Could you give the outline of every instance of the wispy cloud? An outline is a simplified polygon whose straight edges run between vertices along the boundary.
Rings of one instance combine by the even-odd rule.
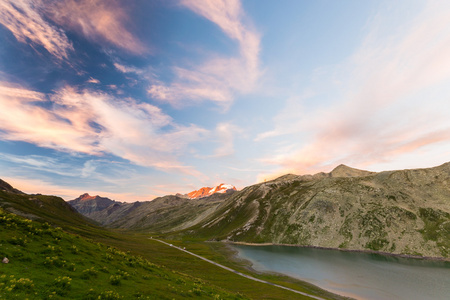
[[[416,160],[439,146],[442,154],[450,149],[450,131],[448,98],[450,77],[450,28],[447,23],[450,18],[450,8],[446,5],[438,5],[434,2],[430,2],[421,13],[407,23],[395,30],[374,26],[360,47],[348,61],[330,71],[332,79],[323,78],[324,85],[334,86],[334,98],[330,98],[318,91],[304,97],[294,97],[289,100],[284,110],[274,119],[275,128],[258,136],[257,140],[261,142],[284,135],[303,143],[291,144],[289,151],[280,151],[262,159],[266,163],[280,166],[282,170],[300,173],[308,173],[325,170],[340,163],[353,164],[360,167],[375,165],[394,160],[403,155],[415,154]],[[321,107],[314,110],[310,109],[307,102],[314,100],[333,103],[325,109]]]
[[[125,26],[132,21],[126,11],[126,7],[122,2],[114,0],[64,0],[54,2],[47,12],[50,17],[57,23],[63,26],[80,33],[92,41],[99,43],[107,42],[135,54],[141,54],[148,51],[144,44]]]
[[[91,176],[95,171],[97,166],[95,160],[89,160],[84,163],[81,173],[81,176],[85,178]]]
[[[208,1],[182,0],[181,4],[217,25],[228,37],[238,42],[240,55],[236,57],[217,57],[210,59],[199,65],[191,68],[185,68],[178,66],[174,67],[175,80],[169,84],[157,82],[150,86],[148,91],[151,96],[157,99],[168,102],[176,106],[183,105],[187,103],[207,100],[216,102],[227,108],[233,100],[235,93],[249,93],[256,87],[257,81],[261,74],[259,63],[260,35],[245,22],[245,16],[240,1],[230,0]]]
[[[0,159],[22,165],[25,167],[37,168],[38,169],[49,169],[56,172],[54,167],[57,165],[54,159],[45,156],[35,155],[31,155],[23,156],[11,154],[0,153]],[[58,174],[62,174],[59,171]],[[67,175],[66,173],[63,175]]]
[[[19,42],[27,43],[36,49],[36,45],[42,46],[50,53],[60,60],[67,59],[70,51],[73,50],[72,45],[63,31],[47,23],[42,16],[43,7],[41,1],[37,0],[5,0],[0,2],[0,23],[10,30]]]
[[[219,123],[216,128],[214,137],[220,145],[215,151],[213,157],[223,157],[232,155],[235,151],[234,148],[234,144],[235,134],[242,133],[242,130],[238,127],[230,123]]]
[[[139,75],[144,73],[144,70],[135,67],[129,66],[128,66],[115,62],[114,65],[116,69],[123,73],[134,73]]]
[[[71,177],[76,178],[81,177],[85,178],[91,176],[95,170],[95,160],[90,160],[86,162],[81,170],[79,166],[66,162],[64,162],[57,158],[39,155],[19,155],[3,153],[0,153],[0,161],[2,160],[8,163],[19,166],[23,173],[31,174],[33,171],[49,173],[66,177]]]
[[[99,84],[101,82],[99,80],[91,77],[91,78],[88,79],[90,80],[87,80],[87,83]]]
[[[6,82],[0,85],[0,137],[5,140],[13,140],[29,142],[39,146],[63,151],[84,153],[92,155],[101,155],[105,153],[110,153],[139,165],[148,166],[170,172],[178,172],[198,176],[202,175],[190,166],[184,165],[178,161],[177,157],[187,145],[200,139],[207,134],[207,130],[194,125],[184,126],[177,124],[157,107],[146,103],[139,103],[132,99],[118,99],[111,95],[85,90],[80,91],[70,87],[64,88],[48,96],[21,88],[17,87],[10,87]],[[41,104],[45,101],[47,96],[54,103],[50,109],[44,108]]]

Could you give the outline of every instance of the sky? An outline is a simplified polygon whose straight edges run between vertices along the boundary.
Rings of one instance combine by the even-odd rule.
[[[202,187],[228,183],[240,188],[289,173],[302,175],[330,171],[339,164],[372,171],[419,168],[437,166],[450,160],[450,1],[400,1],[211,0],[0,0],[0,178],[25,192],[58,195],[69,201],[86,192],[128,202],[151,200],[158,196],[189,192]]]

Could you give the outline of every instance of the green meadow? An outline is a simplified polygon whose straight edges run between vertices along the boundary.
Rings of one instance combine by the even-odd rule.
[[[77,235],[67,233],[59,227],[53,227],[47,223],[39,223],[15,215],[0,209],[0,224],[2,229],[0,237],[0,256],[9,258],[9,263],[0,265],[0,293],[2,299],[132,299],[167,299],[190,298],[221,299],[246,299],[241,295],[225,290],[197,278],[151,262],[142,256],[133,254]]]

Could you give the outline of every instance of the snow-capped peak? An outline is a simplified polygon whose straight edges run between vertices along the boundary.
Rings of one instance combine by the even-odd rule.
[[[215,193],[224,193],[229,190],[235,190],[237,189],[233,186],[229,184],[221,184],[211,189],[208,194],[211,195]]]
[[[232,190],[236,191],[236,189],[233,185],[227,184],[221,184],[212,188],[210,187],[204,187],[198,190],[188,193],[187,195],[190,199],[194,199],[199,198],[210,196],[216,193],[225,193],[230,190]]]

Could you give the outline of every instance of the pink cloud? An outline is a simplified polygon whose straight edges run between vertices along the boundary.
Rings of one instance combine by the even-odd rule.
[[[134,67],[127,66],[116,62],[114,65],[116,69],[123,73],[134,73],[139,75],[144,73],[144,70]]]
[[[339,66],[329,72],[333,74],[330,78],[322,78],[323,86],[330,86],[334,87],[333,99],[324,99],[332,104],[312,110],[308,107],[307,102],[317,99],[324,100],[319,90],[304,97],[292,97],[279,115],[274,118],[274,129],[260,134],[256,140],[261,143],[271,138],[285,136],[298,142],[291,144],[289,151],[280,150],[265,157],[261,160],[269,165],[279,166],[279,173],[294,171],[299,174],[312,173],[329,170],[340,163],[350,164],[356,167],[376,167],[390,162],[394,166],[396,161],[402,161],[399,167],[416,167],[423,161],[430,161],[428,157],[433,156],[436,165],[443,162],[450,148],[450,126],[448,119],[450,112],[448,101],[450,74],[450,28],[447,23],[450,18],[450,10],[442,9],[443,6],[431,4],[398,31],[386,30],[386,32],[375,26],[352,57]],[[336,72],[339,76],[339,85],[333,85]],[[409,157],[409,164],[404,162],[403,157]]]
[[[46,100],[46,95],[38,93],[17,87],[13,88],[4,83],[0,87],[0,137],[5,140],[23,141],[62,151],[86,153],[93,155],[101,155],[105,153],[111,153],[139,165],[152,167],[169,172],[179,172],[199,177],[204,176],[190,166],[185,166],[176,159],[189,144],[201,139],[207,134],[207,130],[194,125],[184,126],[177,124],[157,107],[146,103],[139,103],[132,99],[119,99],[104,93],[98,93],[86,90],[79,91],[73,88],[67,87],[47,96],[55,103],[51,109],[44,109],[38,104]]]
[[[137,54],[141,54],[149,51],[143,44],[126,26],[131,22],[129,15],[127,14],[126,7],[122,2],[114,0],[64,0],[55,2],[48,8],[47,13],[56,23],[82,34],[89,39],[95,42],[107,42],[130,52]]]
[[[68,58],[69,52],[74,48],[63,31],[54,27],[44,20],[41,15],[43,10],[42,2],[38,0],[16,0],[12,1],[6,0],[0,2],[0,23],[10,30],[19,42],[39,45],[43,47],[50,53],[61,60]]]
[[[207,100],[216,102],[226,108],[232,103],[235,93],[249,93],[254,89],[261,74],[259,66],[260,36],[254,29],[244,22],[245,16],[240,1],[229,0],[217,1],[200,1],[182,0],[181,4],[215,24],[230,38],[238,42],[240,55],[236,57],[217,57],[207,60],[203,63],[190,69],[175,66],[173,70],[176,77],[174,81],[167,85],[160,82],[154,82],[147,91],[151,96],[162,101],[168,102],[175,106],[184,105],[188,102],[196,102]]]
[[[97,154],[101,153],[99,148],[93,146],[95,139],[95,135],[91,133],[88,127],[84,124],[76,124],[73,126],[56,113],[52,113],[36,105],[36,103],[45,101],[45,95],[20,88],[14,88],[6,86],[4,82],[0,90],[0,127],[3,131],[0,135],[2,139],[27,141],[45,147],[60,149],[69,149],[73,151]]]
[[[87,79],[87,83],[99,84],[101,82],[99,80],[91,77],[88,81]]]

